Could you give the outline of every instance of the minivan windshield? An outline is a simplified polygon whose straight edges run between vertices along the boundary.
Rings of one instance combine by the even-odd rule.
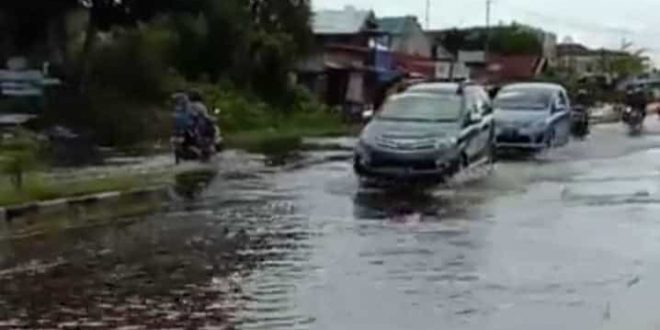
[[[541,110],[548,109],[552,98],[551,92],[545,90],[523,89],[513,89],[509,90],[502,90],[497,96],[494,102],[495,108],[511,110]]]
[[[401,121],[430,121],[432,122],[457,121],[460,116],[462,103],[460,97],[456,95],[438,95],[416,94],[403,94],[405,95],[396,96],[388,100],[383,106],[378,117],[379,119]]]

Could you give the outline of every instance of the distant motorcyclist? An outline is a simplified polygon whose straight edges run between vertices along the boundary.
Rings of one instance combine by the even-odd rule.
[[[197,91],[190,91],[188,95],[191,103],[191,108],[194,118],[196,130],[200,137],[209,144],[213,145],[217,134],[214,119],[210,115],[207,107],[204,102],[203,96]]]
[[[649,99],[644,89],[640,86],[636,86],[629,89],[626,94],[626,103],[627,107],[623,115],[622,119],[629,127],[631,136],[642,132],[644,120],[646,116]]]
[[[577,94],[575,99],[575,103],[586,108],[590,107],[594,104],[593,103],[592,99],[589,93],[586,89],[580,89]]]
[[[633,111],[641,113],[642,118],[646,118],[646,110],[648,103],[648,98],[643,88],[639,86],[637,86],[629,89],[626,94],[626,98],[625,102],[628,107]]]
[[[174,131],[174,136],[183,137],[185,145],[195,145],[196,141],[195,122],[194,115],[191,108],[191,103],[187,94],[180,92],[173,95],[175,124]]]
[[[593,102],[589,93],[584,89],[580,89],[575,98],[575,103],[571,110],[571,132],[574,136],[578,138],[582,138],[586,137],[589,133],[590,129],[589,116],[589,108],[593,105],[592,102]]]

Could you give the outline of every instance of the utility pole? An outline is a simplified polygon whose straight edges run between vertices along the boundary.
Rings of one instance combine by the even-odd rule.
[[[494,0],[486,0],[486,38],[484,50],[484,55],[487,57],[490,51],[491,31],[491,8],[493,1]]]
[[[426,28],[428,30],[430,30],[430,18],[431,4],[431,0],[426,0],[426,10],[425,14]]]

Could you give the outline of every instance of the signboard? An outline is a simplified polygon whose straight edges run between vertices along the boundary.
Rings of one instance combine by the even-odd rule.
[[[485,52],[481,51],[459,51],[458,56],[458,61],[463,63],[467,63],[482,64],[486,62],[486,59]]]
[[[435,78],[442,80],[465,79],[470,79],[470,69],[462,62],[455,62],[437,61],[435,68]]]
[[[435,78],[438,79],[451,79],[452,67],[452,62],[439,61],[435,63]]]
[[[57,79],[47,78],[38,70],[0,70],[0,89],[2,90],[2,94],[8,96],[41,96],[43,93],[43,88],[46,86],[56,85],[61,82]]]
[[[467,65],[463,62],[456,62],[458,63],[454,63],[452,77],[452,79],[469,79],[470,77],[470,70]]]

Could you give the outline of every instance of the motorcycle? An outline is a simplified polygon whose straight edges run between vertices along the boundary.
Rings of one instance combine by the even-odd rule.
[[[571,114],[571,134],[576,137],[582,139],[590,134],[589,114],[585,106],[575,106]]]
[[[623,120],[628,126],[630,135],[636,135],[641,133],[643,126],[644,118],[644,114],[640,111],[636,111],[631,107],[626,107],[623,116]]]
[[[208,162],[215,152],[215,146],[206,139],[201,138],[199,139],[194,138],[191,134],[178,134],[171,138],[172,149],[174,153],[175,163],[178,164],[182,161],[197,160],[204,162]]]
[[[171,138],[172,149],[174,152],[175,163],[178,164],[182,161],[190,161],[195,160],[204,162],[208,162],[215,154],[223,150],[224,146],[224,141],[218,127],[214,125],[214,133],[212,137],[204,137],[196,136],[190,132],[177,134]]]

